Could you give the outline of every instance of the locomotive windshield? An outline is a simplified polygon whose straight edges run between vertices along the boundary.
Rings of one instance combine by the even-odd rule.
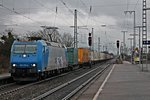
[[[37,47],[36,45],[14,45],[13,53],[36,53]]]

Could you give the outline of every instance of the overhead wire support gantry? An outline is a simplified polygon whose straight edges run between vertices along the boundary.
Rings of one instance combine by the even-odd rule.
[[[125,54],[126,45],[125,38],[125,34],[128,32],[126,31],[121,31],[123,34],[123,53]]]
[[[139,63],[141,66],[141,30],[142,26],[137,26],[134,28],[138,28],[139,30]],[[143,68],[142,67],[142,69],[143,69]]]
[[[147,10],[150,10],[150,8],[147,8],[146,5],[146,0],[143,0],[142,9],[143,7],[142,11],[142,71],[145,71],[143,70],[148,71],[148,64],[147,66],[148,60],[147,50],[148,48],[146,43],[146,46],[143,42],[146,41],[147,43]],[[145,65],[143,65],[144,61],[146,62],[146,65],[145,70],[143,66]]]
[[[75,8],[74,19],[74,48],[78,48],[78,44],[77,33],[77,10]]]
[[[134,19],[133,24],[134,22],[133,31],[133,48],[132,53],[133,51],[132,55],[132,59],[134,59],[134,50],[136,47],[136,29],[135,28],[136,24],[135,11],[124,11],[125,14],[129,13],[132,14],[133,12]],[[133,61],[133,63],[134,63],[134,62]]]

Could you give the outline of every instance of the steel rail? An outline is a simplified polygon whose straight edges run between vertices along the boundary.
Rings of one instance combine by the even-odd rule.
[[[68,85],[69,85],[74,82],[80,79],[81,78],[82,78],[87,75],[93,72],[99,68],[100,67],[98,67],[94,69],[90,71],[89,71],[86,73],[74,79],[59,86],[53,89],[49,90],[50,91],[43,93],[45,94],[39,95],[39,96],[32,99],[33,100],[39,100],[43,99],[48,96],[61,89],[67,86]]]
[[[25,88],[38,84],[46,82],[56,78],[64,76],[70,73],[70,72],[62,74],[61,74],[57,76],[52,77],[41,81],[36,82],[22,86],[18,88],[12,89],[14,90],[7,91],[3,93],[0,94],[0,96],[4,96],[4,95],[12,93]]]
[[[110,64],[108,64],[108,65],[97,73],[92,77],[82,84],[77,88],[69,94],[62,99],[63,100],[68,100],[73,96],[80,90],[84,87],[94,79],[99,75],[103,73],[108,67]]]

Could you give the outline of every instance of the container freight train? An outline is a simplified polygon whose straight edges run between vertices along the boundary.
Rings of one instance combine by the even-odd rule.
[[[11,49],[11,55],[10,59],[11,71],[11,75],[15,81],[32,81],[47,77],[54,74],[59,73],[64,71],[69,70],[78,65],[87,64],[90,62],[88,61],[97,62],[103,60],[109,59],[113,58],[110,55],[102,53],[95,52],[90,50],[86,48],[79,48],[78,50],[74,48],[66,48],[62,45],[60,43],[48,42],[47,42],[43,40],[35,40],[33,41],[14,41],[14,42]],[[94,55],[93,56],[91,60],[90,59],[90,54]],[[93,53],[93,54],[91,53],[92,51]]]
[[[90,61],[93,65],[94,64],[102,61],[108,60],[114,57],[113,56],[112,54],[105,53],[107,52],[104,53],[96,51],[91,50],[93,51],[89,50],[89,48],[78,48],[78,64],[81,65],[81,66],[87,64],[85,65],[89,64]]]

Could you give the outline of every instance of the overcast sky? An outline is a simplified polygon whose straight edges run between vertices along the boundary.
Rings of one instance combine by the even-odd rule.
[[[128,46],[129,42],[127,39],[129,36],[129,34],[133,33],[133,14],[129,14],[129,12],[126,16],[123,11],[130,10],[135,10],[136,12],[136,23],[137,25],[141,25],[142,17],[141,19],[142,13],[142,0],[0,0],[0,30],[1,34],[3,32],[7,29],[13,29],[13,32],[17,34],[25,34],[29,32],[30,31],[36,31],[40,30],[42,25],[51,26],[57,26],[59,29],[60,34],[65,32],[73,35],[73,29],[69,27],[74,25],[74,16],[73,14],[75,9],[77,9],[78,22],[78,26],[87,26],[88,30],[86,29],[78,29],[79,36],[78,34],[80,44],[82,47],[82,44],[86,45],[87,43],[86,38],[87,40],[88,33],[92,31],[91,30],[92,26],[94,29],[94,34],[95,46],[96,44],[99,36],[101,39],[101,45],[107,45],[115,45],[111,43],[115,43],[117,39],[118,40],[122,41],[122,36],[123,38],[121,31],[123,30],[127,30],[128,32],[126,36],[126,41]],[[150,1],[148,0],[147,1],[147,7],[150,7]],[[150,16],[149,18],[150,12],[148,12],[148,23],[150,18]],[[106,25],[106,27],[102,27],[102,25]],[[148,24],[148,30],[150,29]]]

